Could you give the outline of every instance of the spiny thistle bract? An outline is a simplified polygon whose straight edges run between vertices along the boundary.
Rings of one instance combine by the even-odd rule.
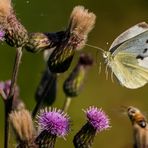
[[[86,76],[86,73],[89,67],[92,66],[93,62],[93,59],[90,54],[82,53],[80,56],[79,60],[76,66],[69,76],[65,81],[63,87],[63,89],[67,97],[74,97],[78,95],[81,91],[82,87],[84,83],[84,80]]]
[[[101,109],[92,106],[85,110],[85,111],[87,118],[87,122],[80,130],[75,136],[73,141],[75,148],[91,148],[93,144],[95,136],[96,136],[96,133],[100,132],[109,128],[110,126],[110,121],[108,117],[105,112]]]
[[[70,121],[68,115],[66,114],[61,110],[59,109],[58,111],[56,108],[50,109],[52,108],[44,108],[46,109],[42,109],[37,116],[37,118],[36,122],[38,126],[39,132],[39,136],[36,138],[35,143],[39,145],[41,146],[39,147],[50,148],[48,147],[52,148],[54,147],[56,139],[56,137],[65,137],[68,133],[70,129]]]
[[[96,17],[92,12],[90,12],[82,6],[78,6],[74,8],[70,17],[70,20],[69,25],[66,31],[65,30],[65,34],[64,38],[62,38],[61,42],[59,42],[51,54],[51,55],[48,60],[48,65],[51,72],[57,73],[61,73],[66,71],[69,67],[72,61],[75,51],[79,49],[83,48],[87,40],[87,36],[94,26]]]
[[[51,51],[51,48],[55,48],[61,41],[64,37],[65,33],[64,31],[59,31],[61,32],[50,33],[46,33],[38,32],[30,33],[28,34],[29,38],[29,39],[25,47],[27,51],[34,53],[37,53],[43,51]]]

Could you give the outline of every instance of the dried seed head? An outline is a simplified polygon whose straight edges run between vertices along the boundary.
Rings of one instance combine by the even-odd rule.
[[[79,49],[80,49],[85,45],[87,38],[88,33],[91,31],[95,23],[95,18],[96,18],[94,14],[89,12],[82,6],[79,6],[75,7],[72,13],[70,18],[70,22],[68,27],[66,31],[65,30],[65,35],[56,47],[49,58],[48,63],[49,68],[51,72],[57,73],[61,73],[66,71],[69,67],[71,63],[76,50]]]
[[[24,109],[23,110],[17,111],[15,111],[11,112],[9,116],[10,122],[14,131],[15,131],[16,136],[18,141],[22,142],[23,141],[29,141],[33,138],[34,134],[34,129],[32,119],[30,114],[29,111],[28,111]]]
[[[11,0],[0,0],[0,24],[3,25],[4,25],[5,22],[8,15],[9,17],[10,13],[10,12],[12,8],[11,4]]]
[[[81,42],[78,44],[77,49],[82,48],[84,45],[87,39],[87,37],[88,33],[92,30],[95,24],[96,16],[94,13],[88,11],[88,9],[86,9],[82,6],[76,6],[73,10],[70,17],[70,33],[71,33],[77,36],[82,43]]]
[[[12,110],[15,111],[15,110],[18,111],[25,109],[25,105],[23,101],[20,99],[15,97],[13,100]]]

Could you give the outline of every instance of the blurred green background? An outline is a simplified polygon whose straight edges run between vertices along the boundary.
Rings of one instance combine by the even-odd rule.
[[[31,32],[35,32],[39,31],[46,32],[46,31],[51,32],[63,30],[67,25],[69,16],[74,6],[79,5],[83,5],[97,15],[97,20],[96,25],[92,32],[89,35],[88,44],[96,45],[108,51],[109,46],[116,37],[125,30],[133,25],[142,21],[148,21],[147,15],[148,13],[148,0],[126,0],[122,1],[116,0],[56,0],[49,0],[13,0],[17,15],[26,28]],[[101,55],[96,51],[98,50],[86,47],[82,50],[85,52],[90,52],[94,55],[95,63],[89,72],[82,92],[79,97],[74,99],[69,110],[69,114],[73,123],[72,130],[66,140],[58,139],[56,145],[57,148],[61,147],[68,148],[73,147],[72,141],[73,137],[76,133],[86,121],[85,115],[82,110],[91,105],[102,107],[111,118],[111,124],[112,128],[97,135],[94,144],[93,148],[128,148],[132,147],[132,131],[131,124],[127,116],[122,113],[120,107],[123,105],[127,106],[132,105],[137,107],[147,114],[148,108],[148,85],[142,88],[135,90],[129,90],[119,85],[116,81],[112,83],[111,79],[107,80],[106,81],[104,69],[104,61]],[[39,54],[33,54],[25,52],[23,56],[22,62],[19,74],[18,82],[21,92],[21,97],[30,111],[31,111],[35,104],[34,97],[34,93],[39,82],[40,78],[45,66],[41,53]],[[10,79],[12,70],[15,53],[15,49],[12,48],[5,44],[1,44],[0,47],[1,50],[0,55],[0,68],[1,66],[0,79],[3,80]],[[77,53],[72,64],[70,69],[59,77],[58,90],[58,94],[57,99],[53,106],[60,108],[63,104],[65,97],[62,88],[63,81],[65,80],[74,66],[78,58],[79,53]],[[0,102],[0,134],[0,147],[3,147],[4,106],[2,99]],[[99,63],[101,62],[103,66],[101,74],[99,74]]]

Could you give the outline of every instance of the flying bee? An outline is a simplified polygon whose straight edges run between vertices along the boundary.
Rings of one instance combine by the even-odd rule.
[[[134,142],[133,148],[148,148],[148,125],[146,117],[145,117],[139,109],[132,106],[129,106],[127,109],[127,113],[132,123],[133,128],[133,132]]]
[[[147,122],[146,118],[141,112],[139,109],[132,106],[130,106],[127,108],[127,112],[130,119],[133,125],[136,124],[140,126],[141,128],[145,128],[147,124]]]

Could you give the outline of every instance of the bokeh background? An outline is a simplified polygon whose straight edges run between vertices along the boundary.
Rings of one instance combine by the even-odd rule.
[[[12,0],[18,16],[22,22],[30,32],[35,32],[39,31],[46,32],[46,31],[51,32],[63,30],[67,25],[69,16],[74,6],[78,5],[82,5],[94,12],[97,16],[97,20],[96,25],[92,32],[89,35],[88,44],[96,45],[108,51],[109,46],[116,37],[125,30],[133,25],[142,21],[148,21],[148,0],[126,0],[122,1],[116,0],[53,0]],[[143,111],[148,116],[148,85],[136,90],[130,90],[119,85],[116,81],[113,83],[110,78],[106,81],[104,69],[104,61],[100,53],[95,49],[85,47],[82,52],[91,52],[96,62],[89,72],[82,92],[77,98],[74,98],[68,113],[69,113],[73,124],[72,129],[66,141],[62,139],[58,139],[56,145],[57,148],[63,147],[65,148],[69,148],[73,147],[72,140],[75,134],[87,120],[82,110],[91,105],[102,107],[110,117],[112,128],[97,135],[93,147],[96,148],[100,147],[105,148],[132,148],[132,131],[131,124],[127,116],[121,110],[121,106],[123,105],[127,106],[132,105],[137,107]],[[21,97],[30,111],[32,110],[35,104],[34,97],[34,93],[39,82],[40,78],[45,66],[42,55],[42,53],[38,54],[32,54],[25,51],[23,57],[19,74],[18,82],[21,92]],[[10,79],[12,70],[15,53],[15,50],[4,43],[5,44],[0,45],[0,66],[1,70],[0,75],[0,80],[5,80]],[[59,77],[58,84],[57,99],[53,106],[60,108],[62,107],[65,97],[62,88],[63,82],[67,77],[77,61],[79,53],[77,53],[72,64],[70,69]],[[0,99],[0,147],[3,147],[4,108],[3,101]],[[99,74],[99,65],[100,61],[103,65],[101,74]]]

